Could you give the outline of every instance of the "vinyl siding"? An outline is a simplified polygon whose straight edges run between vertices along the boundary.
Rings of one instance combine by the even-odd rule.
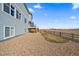
[[[17,35],[23,34],[28,32],[28,21],[29,21],[29,17],[28,17],[29,14],[28,13],[27,14],[23,10],[20,10],[20,9],[23,9],[22,7],[18,7],[18,5],[17,6],[15,4],[12,4],[18,11],[21,12],[22,15],[21,15],[22,17],[21,17],[21,20],[15,18],[15,16],[12,16],[4,11],[2,11],[0,12],[0,24],[2,24],[0,25],[0,39],[3,39],[4,37],[3,35],[5,34],[3,32],[4,29],[3,28],[4,26],[14,26],[15,27],[15,37]],[[27,23],[24,22],[25,17],[27,19]],[[26,32],[25,32],[25,29],[26,29]],[[21,8],[19,9],[19,8]],[[20,4],[19,5],[20,5]],[[0,5],[1,6],[1,5]],[[3,26],[2,26],[3,25]]]
[[[2,9],[2,4],[0,2],[0,12]]]
[[[0,23],[0,40],[3,39],[3,27]]]

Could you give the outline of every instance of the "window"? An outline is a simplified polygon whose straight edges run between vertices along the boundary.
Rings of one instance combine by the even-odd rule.
[[[29,21],[29,24],[31,24],[31,21]]]
[[[11,36],[14,36],[15,30],[14,32],[14,27],[11,27]]]
[[[8,13],[10,13],[10,6],[9,8],[10,4],[8,3],[4,3],[4,11]]]
[[[15,28],[11,26],[7,27],[5,27],[5,38],[13,37],[15,34]]]
[[[4,8],[3,6],[4,9],[3,10],[8,13],[12,15],[13,17],[15,14],[15,10],[14,6],[13,6],[8,3],[4,3]],[[17,19],[21,19],[21,14],[17,9],[16,11],[16,17]]]
[[[19,13],[19,19],[21,19],[21,13]]]
[[[21,13],[19,13],[16,9],[16,17],[17,19],[21,19]]]
[[[27,22],[25,17],[24,22],[26,23]]]
[[[5,27],[5,37],[9,37],[10,35],[10,27]]]
[[[11,15],[14,16],[14,8],[11,4]]]
[[[18,18],[18,11],[16,9],[16,18]]]

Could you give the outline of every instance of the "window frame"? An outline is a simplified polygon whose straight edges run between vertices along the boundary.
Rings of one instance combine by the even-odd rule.
[[[15,36],[15,28],[14,26],[3,26],[3,39],[7,39]],[[10,29],[9,28],[10,32],[9,30],[9,36],[7,37],[5,37],[5,27],[9,27]],[[11,34],[12,34],[11,30],[12,31],[11,27],[13,27],[14,28],[13,31],[14,32],[12,36]]]
[[[3,11],[9,14],[10,14],[10,3],[3,3]],[[8,11],[4,8],[7,8],[8,7]],[[8,4],[8,5],[7,6],[7,4]]]
[[[20,20],[21,20],[21,14],[17,9],[16,11],[16,18]]]
[[[10,5],[10,10],[11,14],[10,12],[11,16],[15,16],[15,9],[13,5]]]
[[[19,8],[18,9],[16,8],[11,4],[10,3],[3,3],[2,6],[2,11],[3,11],[11,15],[12,16],[13,16],[17,19],[21,20],[22,18],[22,13],[18,10]],[[8,10],[7,12],[5,8],[6,8],[7,8],[8,7]],[[10,4],[8,5],[7,6],[7,7],[6,6],[6,5],[7,4]],[[4,7],[4,5],[5,5],[5,6]],[[12,9],[12,7],[13,7],[13,8]]]
[[[4,32],[5,36],[6,37],[10,37],[10,27],[8,27],[6,25],[5,29],[5,34]],[[8,32],[8,36],[6,36],[6,31],[7,33]],[[8,29],[8,31],[6,29],[7,27]]]
[[[25,17],[24,21],[25,25],[27,23],[27,19]]]

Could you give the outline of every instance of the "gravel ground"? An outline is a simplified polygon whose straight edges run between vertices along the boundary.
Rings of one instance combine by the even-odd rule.
[[[68,56],[72,56],[75,55],[73,56],[79,55],[79,43],[74,42],[70,41],[66,43],[53,43],[45,40],[43,36],[39,33],[27,33],[29,34],[25,34],[11,39],[1,42],[0,43],[0,55],[3,56],[1,55],[6,56],[66,56],[64,55]]]

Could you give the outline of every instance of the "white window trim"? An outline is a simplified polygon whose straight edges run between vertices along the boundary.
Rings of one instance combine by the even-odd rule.
[[[5,37],[5,27],[10,27],[8,26],[4,26],[3,29],[3,39],[6,39],[10,37]]]
[[[14,11],[14,16],[13,17],[15,17],[15,8],[10,2],[10,14],[12,17],[11,13],[11,10]],[[11,7],[11,6],[14,8],[13,10]]]
[[[18,10],[21,14],[21,19],[19,20],[22,20],[22,15],[25,15],[23,16],[27,18],[29,17],[27,12],[27,14],[28,15],[24,14],[24,12],[15,4],[16,7],[13,8],[15,8],[14,12],[14,16],[11,15],[11,6],[12,4],[10,2],[10,8],[9,13],[10,11],[9,15],[15,18],[16,19],[17,19],[16,16],[16,10]],[[2,11],[5,12],[4,9],[4,3],[2,3]]]
[[[13,16],[11,15],[11,3],[9,3],[10,4],[9,7],[10,9],[9,9],[9,13],[8,13],[10,16]],[[4,3],[2,3],[2,11],[5,12],[4,10]],[[6,12],[7,13],[7,12]]]
[[[15,14],[14,12],[14,18],[16,18],[16,8],[14,7],[15,8],[14,10]]]
[[[15,36],[15,27],[13,26],[3,26],[3,39],[7,39]],[[10,36],[9,37],[5,37],[5,27],[10,27]],[[11,34],[11,27],[14,27],[14,35],[12,37]]]
[[[4,8],[4,3],[2,3],[2,11],[4,11],[5,13]],[[10,2],[9,5],[10,3],[9,7],[10,7],[8,15],[9,14],[11,13],[10,9],[11,9],[10,5],[12,4]],[[8,12],[6,12],[6,13],[7,13]]]
[[[10,32],[10,37],[11,37],[15,36],[15,27],[13,26],[11,26],[10,27],[10,31],[11,29],[11,27],[13,27],[14,29],[14,34],[11,36],[11,31]]]
[[[10,7],[9,12],[11,13],[9,13],[12,17],[11,12],[11,2],[9,6]]]
[[[2,10],[0,11],[3,11],[4,5],[3,7],[3,3],[1,4],[2,6]]]
[[[26,16],[26,19],[30,20],[28,19],[29,17],[28,11],[26,15],[22,10],[20,10],[22,9],[18,7],[17,4],[15,4],[16,8],[16,10],[20,11],[21,15],[21,20],[24,20],[22,19],[23,15],[25,18]],[[14,16],[16,17],[16,15]],[[17,19],[18,18],[16,18],[16,19]]]
[[[15,8],[14,11],[14,16],[11,15],[11,5],[12,5],[10,2],[10,8],[9,12],[10,12],[8,15],[10,15],[10,16],[15,18],[16,20],[16,7],[13,8]],[[2,3],[2,12],[3,12],[7,13],[4,11],[4,3]]]
[[[17,12],[19,13],[16,15],[16,19],[17,19],[21,20],[22,18],[22,14],[17,8],[16,11]],[[18,14],[18,19],[17,17]]]

